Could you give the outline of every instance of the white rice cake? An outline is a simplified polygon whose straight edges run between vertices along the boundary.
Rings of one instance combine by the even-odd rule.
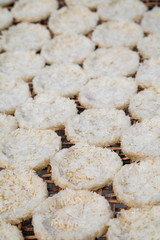
[[[128,49],[123,47],[118,47],[120,48],[112,48],[108,49],[102,48],[98,49],[94,52],[90,54],[84,62],[83,66],[86,73],[90,78],[96,78],[109,75],[110,76],[129,76],[135,73],[137,70],[139,63],[139,57],[137,53]]]
[[[123,132],[121,139],[121,144],[122,152],[132,160],[139,160],[143,159],[160,157],[160,147],[159,149],[160,143],[160,117],[153,117],[155,118],[143,120],[141,123],[137,123],[132,126],[125,131],[127,132]]]
[[[38,51],[41,49],[45,42],[49,40],[50,38],[50,34],[48,30],[43,26],[39,24],[27,23],[23,22],[16,25],[11,26],[7,31],[3,31],[2,34],[3,44],[3,48],[5,51],[20,50],[25,50],[23,51],[29,50],[33,50]]]
[[[14,2],[16,0],[0,0],[0,6],[6,6]]]
[[[57,63],[74,63],[81,64],[90,53],[94,51],[95,45],[90,39],[82,35],[74,34],[66,34],[58,36],[57,36],[50,41],[45,44],[42,48],[41,54],[44,58],[45,60],[48,64]]]
[[[152,58],[148,60],[146,60],[142,63],[140,65],[137,72],[136,77],[136,81],[138,85],[142,88],[153,88],[155,91],[160,93],[160,57],[155,57],[157,58]]]
[[[105,3],[106,5],[106,0],[65,0],[66,4],[69,6],[84,6],[94,10],[95,8],[96,10],[98,6]],[[112,0],[107,0],[107,2],[110,2],[114,0]]]
[[[104,21],[119,19],[128,20],[140,20],[147,9],[146,5],[141,1],[139,0],[115,0],[108,3],[106,0],[107,3],[99,5],[98,10],[99,17]]]
[[[39,55],[35,54],[35,52],[31,51],[10,51],[8,52],[7,52],[0,54],[0,72],[5,73],[9,75],[14,75],[24,80],[24,81],[28,81],[32,79],[45,64],[44,59]]]
[[[130,101],[129,107],[129,111],[132,117],[140,121],[141,121],[148,118],[150,119],[156,116],[159,116],[160,118],[160,94],[158,93],[157,93],[151,89],[146,89],[133,96]]]
[[[17,107],[23,104],[30,96],[30,91],[28,86],[24,81],[17,78],[13,76],[14,77],[4,74],[0,73],[0,112],[3,113],[10,114],[14,114],[15,111]]]
[[[48,18],[52,12],[58,8],[58,4],[57,0],[17,0],[12,10],[12,11],[14,18],[18,21],[37,22]]]
[[[66,125],[65,132],[67,136],[67,139],[72,143],[76,143],[82,141],[86,141],[87,143],[92,145],[105,147],[106,146],[112,145],[119,142],[122,132],[126,130],[130,125],[130,121],[129,117],[125,115],[125,114],[122,110],[110,109],[111,110],[103,109],[91,109],[83,111],[80,115],[78,115],[74,116],[73,118],[68,121]]]
[[[145,13],[141,23],[142,29],[143,27],[144,32],[149,33],[153,33],[160,32],[160,26],[159,22],[160,18],[160,7],[156,6],[152,9],[153,10],[148,11]]]
[[[13,19],[12,14],[5,8],[1,8],[0,6],[0,31],[8,27],[12,24]]]
[[[33,215],[32,223],[34,228],[35,236],[40,240],[46,240],[60,239],[71,240],[75,239],[82,240],[92,240],[104,234],[107,229],[108,225],[108,221],[112,218],[112,213],[109,204],[105,198],[95,193],[83,190],[79,191],[75,191],[67,189],[60,192],[49,198],[42,203],[35,211]]]
[[[86,108],[109,108],[113,107],[119,109],[127,107],[131,98],[137,91],[137,85],[135,81],[131,78],[121,77],[103,77],[96,79],[92,79],[84,86],[80,92],[78,97],[80,104]]]
[[[160,235],[159,224],[160,226],[160,206],[152,206],[154,207],[138,208],[132,208],[129,210],[121,210],[116,219],[110,220],[109,227],[107,234],[107,239],[110,240],[130,240],[128,239],[137,240],[141,240],[143,239],[148,240],[155,239],[153,240],[158,240]]]
[[[52,178],[55,184],[62,188],[68,188],[76,190],[96,190],[112,183],[116,172],[119,171],[122,166],[122,162],[119,156],[114,152],[106,148],[102,148],[88,145],[87,143],[81,142],[67,149],[63,149],[57,153],[51,160],[52,174]]]
[[[23,236],[21,232],[17,227],[18,226],[14,226],[9,223],[0,220],[0,239],[3,240],[11,240],[9,239],[16,240],[24,240]]]
[[[11,132],[0,144],[0,167],[5,168],[15,169],[19,167],[20,168],[32,168],[36,170],[44,169],[49,164],[50,158],[54,156],[56,152],[60,150],[61,146],[61,138],[52,130],[42,130],[32,129],[28,130],[20,128],[16,130]]]
[[[15,115],[20,127],[23,128],[29,129],[33,128],[42,129],[55,129],[53,130],[63,129],[65,125],[67,120],[72,118],[77,113],[77,109],[75,104],[73,100],[67,99],[68,98],[59,97],[55,99],[52,97],[48,95],[37,96],[33,101],[32,97],[16,110]]]
[[[138,163],[135,163],[124,165],[116,175],[113,181],[113,190],[119,202],[123,203],[129,207],[142,207],[146,205],[150,205],[151,206],[155,205],[159,205],[160,199],[160,187],[159,183],[160,179],[160,163],[159,159],[156,161],[149,159],[146,161],[142,161]]]
[[[12,131],[18,128],[18,124],[16,120],[15,121],[15,117],[9,115],[3,114],[0,113],[0,140],[1,140]]]
[[[146,37],[139,39],[137,47],[138,47],[138,50],[140,54],[141,54],[143,58],[148,58],[146,59],[153,57],[159,57],[160,55],[160,35],[159,33],[155,33],[153,34],[152,34]]]
[[[33,171],[28,169],[18,169],[13,171],[9,170],[4,170],[0,171],[0,190],[1,188],[0,195],[0,217],[1,219],[14,224],[17,224],[24,220],[26,220],[32,217],[33,210],[42,202],[46,199],[48,195],[46,183]]]
[[[81,6],[76,6],[74,7],[69,7],[71,8],[65,7],[64,7],[59,10],[58,10],[52,14],[49,20],[49,28],[51,29],[52,33],[56,35],[63,34],[69,34],[73,33],[86,34],[92,31],[95,27],[98,21],[98,14],[95,12],[90,11],[88,8]]]
[[[104,47],[108,48],[113,47],[125,47],[134,48],[137,44],[138,40],[143,37],[143,32],[141,26],[133,22],[129,21],[120,20],[118,21],[110,21],[97,26],[95,30],[93,31],[92,36],[92,40],[100,47]]]
[[[67,97],[72,97],[75,95],[77,95],[84,85],[88,80],[88,79],[85,73],[82,68],[78,65],[76,64],[72,64],[66,63],[64,64],[56,64],[49,66],[47,66],[40,71],[35,77],[33,80],[33,84],[34,92],[37,94],[45,93]]]

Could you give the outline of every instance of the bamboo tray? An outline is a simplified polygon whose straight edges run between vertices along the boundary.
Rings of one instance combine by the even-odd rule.
[[[102,189],[98,189],[97,193],[105,197],[109,202],[111,206],[114,216],[123,208],[123,209],[127,209],[128,208],[124,205],[118,202],[114,193],[112,189],[112,186],[106,186]],[[52,196],[60,191],[62,189],[57,186],[54,183],[51,179],[51,173],[50,171],[51,169],[49,165],[46,169],[37,172],[37,173],[47,184],[48,192],[48,196]],[[22,222],[23,223],[18,224],[18,228],[21,229],[25,239],[26,240],[30,239],[31,240],[36,240],[36,237],[34,236],[33,227],[31,223],[31,218],[30,220]],[[123,160],[123,164],[130,164],[130,159],[125,156],[122,152],[121,149],[120,144],[115,144],[114,146],[108,147],[117,153],[122,159]],[[73,144],[67,141],[64,131],[65,130],[60,130],[56,132],[62,139],[62,148],[68,148],[72,146]],[[148,7],[150,9],[157,5],[160,6],[160,0],[142,0]],[[74,99],[77,105],[78,111],[80,114],[84,109],[79,103],[76,97]],[[60,7],[64,6],[65,4],[64,0],[59,0],[59,3]],[[99,237],[98,240],[107,240],[107,236],[103,235],[100,239]],[[48,22],[47,20],[45,21],[41,21],[41,25],[42,24],[47,26]],[[32,82],[28,82],[31,92],[33,92],[32,89]],[[135,120],[131,118],[132,125],[135,121]],[[12,5],[8,7],[8,9],[12,9]],[[128,116],[128,112],[126,108],[126,113]],[[143,59],[140,60],[143,61]],[[90,38],[90,33],[89,36]]]

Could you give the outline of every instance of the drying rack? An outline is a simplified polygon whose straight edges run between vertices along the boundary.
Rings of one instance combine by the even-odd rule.
[[[112,186],[105,186],[105,187],[96,191],[99,194],[103,196],[109,201],[110,205],[115,217],[116,217],[117,213],[122,209],[127,209],[127,206],[124,205],[118,202],[114,193],[112,189]],[[51,179],[51,167],[49,166],[45,169],[37,172],[37,173],[47,184],[48,192],[48,196],[52,196],[60,191],[62,189],[57,186],[54,183]],[[18,224],[18,228],[21,229],[24,236],[25,240],[36,240],[36,237],[34,236],[33,227],[31,223],[31,218],[30,220],[22,222],[23,223]],[[117,153],[121,158],[123,162],[123,164],[130,164],[130,159],[125,156],[121,150],[120,144],[116,144],[107,148],[111,149]],[[62,141],[62,148],[68,148],[72,146],[73,145],[71,142],[67,141],[64,130],[58,130],[57,133],[61,137]],[[160,0],[142,0],[147,6],[150,9],[157,5],[158,6],[160,6]],[[79,113],[80,113],[85,110],[84,109],[79,103],[76,97],[74,99],[77,106],[78,112]],[[65,6],[65,4],[64,0],[59,0],[59,6],[61,7]],[[32,94],[33,96],[33,91],[32,82],[28,82]],[[47,26],[48,25],[48,21],[46,19],[45,21],[41,21],[40,23]],[[97,239],[99,240],[107,240],[107,236],[103,236],[99,238]],[[135,120],[131,118],[131,120],[132,124],[136,122]],[[12,5],[8,7],[8,9],[12,9]],[[128,116],[128,110],[126,109],[125,111]],[[87,36],[89,37],[92,35],[90,34]],[[12,23],[16,25],[16,22]],[[142,57],[140,61],[143,61]]]

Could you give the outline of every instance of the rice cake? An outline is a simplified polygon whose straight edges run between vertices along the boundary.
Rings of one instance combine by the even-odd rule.
[[[73,33],[82,34],[86,34],[92,31],[95,27],[98,21],[98,17],[97,13],[93,12],[91,12],[88,8],[81,6],[77,6],[73,7],[69,7],[71,8],[65,7],[61,8],[52,14],[49,20],[49,27],[53,34],[57,35],[64,34],[69,34]]]
[[[108,3],[106,0],[107,3],[98,6],[98,13],[101,20],[105,21],[118,19],[131,20],[140,20],[145,12],[147,11],[147,7],[146,6],[142,1],[138,0],[115,0]]]
[[[56,130],[63,129],[66,124],[67,119],[72,119],[72,118],[77,112],[76,106],[73,100],[61,97],[53,98],[54,97],[49,95],[45,95],[41,94],[43,95],[37,95],[37,96],[34,100],[30,99],[17,109],[15,113],[16,120],[18,121],[20,127],[23,128],[29,129],[33,128],[42,129],[51,129]]]
[[[160,216],[160,206],[152,206],[154,207],[136,208],[132,208],[129,210],[121,210],[116,219],[111,220],[109,224],[109,228],[107,234],[107,239],[110,240],[126,240],[130,239],[135,240],[141,240],[143,239],[148,240],[155,239],[153,240],[159,239],[160,233],[159,229],[160,221],[159,222]]]
[[[36,170],[44,169],[49,163],[50,159],[54,156],[56,152],[60,150],[61,146],[61,138],[52,130],[42,130],[32,129],[28,130],[20,128],[16,130],[11,132],[4,140],[0,142],[0,167],[3,168],[15,169],[18,168],[32,168]]]
[[[36,24],[23,22],[16,25],[11,26],[7,31],[3,31],[2,34],[3,44],[3,48],[5,51],[22,50],[26,51],[27,50],[32,50],[39,51],[45,43],[47,41],[50,39],[50,34],[48,30],[43,26],[39,24]]]
[[[137,72],[136,77],[136,81],[138,85],[142,88],[153,88],[156,92],[160,93],[160,57],[156,57],[148,60],[146,60],[142,63],[140,65]]]
[[[60,192],[49,198],[42,203],[34,212],[32,222],[34,230],[36,237],[40,240],[48,240],[59,239],[71,240],[75,239],[84,240],[92,240],[104,234],[107,229],[108,225],[108,221],[112,218],[112,213],[109,204],[105,198],[95,193],[84,190],[79,191],[75,191],[67,189]]]
[[[84,85],[88,80],[88,79],[85,73],[82,68],[78,65],[76,64],[72,64],[67,63],[63,64],[54,64],[50,66],[47,66],[40,71],[35,77],[33,80],[33,84],[34,92],[37,94],[45,93],[67,97],[73,97],[78,94]]]
[[[14,117],[10,115],[2,114],[0,112],[0,140],[1,140],[5,137],[12,131],[18,128],[18,124]]]
[[[46,199],[48,195],[46,183],[33,171],[28,169],[18,169],[13,171],[11,170],[4,170],[0,171],[0,190],[1,188],[0,195],[0,219],[5,220],[13,224],[17,224],[24,220],[26,220],[32,217],[33,210],[42,202]]]
[[[139,57],[137,53],[128,49],[123,47],[118,47],[120,48],[112,48],[108,49],[102,48],[98,49],[94,52],[89,55],[84,62],[83,66],[85,71],[89,78],[96,78],[104,76],[129,76],[135,73],[137,70],[139,63]]]
[[[10,114],[14,114],[15,111],[17,107],[23,104],[30,96],[31,95],[30,92],[28,85],[23,81],[13,76],[14,77],[4,74],[0,73],[0,112],[3,113]]]
[[[156,116],[159,116],[160,118],[160,94],[158,93],[157,93],[151,89],[146,89],[133,96],[130,101],[129,107],[129,111],[132,117],[140,121],[144,120],[149,118],[150,119]]]
[[[137,85],[135,81],[131,78],[121,77],[103,77],[96,79],[92,79],[84,86],[80,92],[78,97],[80,104],[86,108],[112,108],[122,109],[128,106],[129,102],[131,98],[137,91]]]
[[[32,79],[45,64],[44,59],[39,55],[35,54],[35,52],[31,51],[11,51],[7,52],[0,54],[0,72],[5,73],[9,75],[14,75],[19,78],[23,79],[24,81],[28,81]]]
[[[37,22],[48,18],[52,12],[58,8],[58,4],[57,0],[18,0],[12,9],[12,13],[15,19],[18,21]]]
[[[143,37],[143,32],[141,26],[133,22],[129,21],[120,20],[118,21],[110,21],[97,26],[93,32],[92,35],[92,40],[100,47],[108,48],[113,47],[125,47],[134,48],[137,44],[138,40]]]
[[[86,141],[87,143],[92,145],[105,147],[106,146],[112,145],[119,142],[122,132],[126,130],[130,125],[130,121],[129,117],[125,115],[125,114],[122,110],[110,109],[111,110],[105,109],[90,109],[84,111],[79,115],[74,116],[72,119],[68,120],[67,124],[66,125],[65,132],[67,136],[67,139],[72,143],[76,143],[82,141]]]
[[[90,39],[82,35],[74,34],[66,34],[58,36],[57,36],[50,41],[45,44],[42,48],[41,54],[44,58],[45,60],[48,64],[57,63],[74,63],[81,64],[90,53],[94,51],[95,45]]]
[[[137,123],[132,126],[125,131],[127,132],[123,132],[122,136],[121,137],[121,144],[122,152],[132,160],[132,161],[150,158],[159,158],[160,156],[160,147],[159,149],[160,141],[160,117],[152,117],[154,118],[144,120],[140,123]]]
[[[159,57],[160,55],[160,35],[159,33],[156,33],[149,35],[143,38],[139,39],[137,47],[139,52],[142,56],[142,57],[147,59],[153,57]]]
[[[16,240],[24,240],[23,236],[21,232],[18,228],[17,226],[14,226],[9,223],[0,220],[0,239],[3,240],[11,240],[9,239]]]
[[[3,8],[0,7],[0,31],[4,29],[9,27],[12,23],[13,19],[12,14],[7,10],[9,9]]]
[[[149,33],[155,33],[160,32],[160,27],[159,23],[160,15],[160,8],[157,6],[155,6],[152,10],[148,11],[145,13],[141,23],[142,29],[143,27],[144,32]]]
[[[158,205],[159,205],[160,199],[160,187],[159,183],[160,179],[160,160],[155,161],[157,160],[148,159],[147,161],[141,161],[138,163],[127,164],[123,166],[120,170],[115,176],[114,180],[113,181],[113,190],[119,202],[123,203],[129,207],[141,207],[149,205],[149,206]]]
[[[51,160],[52,174],[52,178],[55,184],[62,188],[69,188],[75,190],[96,190],[112,183],[116,172],[122,167],[122,162],[120,158],[116,153],[111,151],[110,149],[91,146],[83,142],[81,142],[67,149],[63,149],[57,153]]]

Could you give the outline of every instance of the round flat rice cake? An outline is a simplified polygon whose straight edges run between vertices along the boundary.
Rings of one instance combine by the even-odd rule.
[[[0,195],[0,217],[1,219],[14,224],[17,224],[24,220],[26,220],[32,217],[33,210],[42,202],[46,199],[48,195],[46,183],[33,171],[28,169],[20,169],[20,168],[14,171],[10,170],[4,170],[0,171],[0,190],[1,188]]]
[[[47,66],[40,71],[33,80],[33,86],[35,94],[48,93],[53,95],[57,95],[67,97],[72,97],[76,95],[77,95],[84,85],[88,80],[86,75],[82,68],[78,65],[74,64],[70,64],[64,63],[66,64],[56,64],[49,66]]]
[[[3,45],[3,49],[7,51],[18,50],[32,50],[39,51],[44,44],[44,43],[50,39],[50,34],[48,30],[43,26],[39,24],[27,23],[23,22],[16,25],[11,26],[7,31],[3,31],[2,33]]]
[[[18,128],[18,124],[16,120],[15,121],[15,117],[9,115],[3,114],[0,113],[0,140],[1,140],[12,131]]]
[[[35,52],[31,51],[10,51],[8,52],[7,52],[0,54],[0,72],[5,73],[9,75],[14,75],[24,80],[24,81],[28,81],[32,79],[45,64],[44,59],[39,55],[35,54]]]
[[[86,108],[108,108],[113,107],[119,109],[127,107],[129,103],[130,99],[137,91],[137,85],[135,81],[131,78],[119,77],[101,77],[103,78],[96,79],[92,79],[84,86],[80,92],[78,97],[80,104],[84,106]]]
[[[18,2],[17,0],[12,10],[12,11],[14,18],[18,21],[36,22],[40,21],[49,17],[52,12],[58,8],[58,4],[57,0],[19,0]]]
[[[0,6],[5,6],[10,4],[14,2],[16,0],[0,0]]]
[[[114,152],[106,148],[102,148],[88,145],[89,144],[80,142],[68,149],[63,149],[57,153],[51,160],[52,174],[52,178],[55,184],[63,188],[68,188],[76,190],[96,190],[112,183],[116,172],[122,167],[122,162],[119,156]]]
[[[160,8],[157,6],[155,6],[152,10],[148,11],[145,13],[141,23],[142,29],[143,27],[144,32],[149,33],[153,33],[160,32],[160,26],[159,22],[160,16]]]
[[[86,34],[93,30],[95,27],[98,21],[98,14],[89,10],[88,8],[81,6],[76,6],[74,7],[69,7],[71,8],[65,7],[64,7],[57,11],[52,13],[54,14],[49,18],[49,27],[53,33],[53,34],[57,35],[62,34],[69,34],[73,33]]]
[[[93,51],[94,51],[95,45],[90,39],[82,35],[74,34],[66,34],[58,36],[57,36],[52,40],[48,42],[42,47],[42,51],[41,54],[44,58],[45,60],[48,64],[57,63],[74,63],[81,64],[89,54]]]
[[[0,6],[0,31],[8,27],[12,24],[13,19],[12,14],[5,8],[1,8]]]
[[[0,73],[0,112],[3,113],[10,114],[14,114],[15,111],[17,107],[23,104],[30,96],[30,91],[28,86],[24,81],[17,78],[13,76],[14,77],[4,74]]]
[[[137,240],[141,240],[143,239],[148,240],[155,239],[153,240],[159,239],[160,233],[159,227],[160,223],[160,206],[152,206],[154,207],[136,208],[132,208],[129,210],[121,210],[116,219],[110,220],[109,227],[107,234],[107,239],[110,240],[130,240],[128,239]]]
[[[36,170],[39,170],[45,168],[49,164],[50,158],[54,156],[56,152],[60,150],[61,146],[61,138],[52,130],[42,130],[32,129],[28,130],[20,128],[16,130],[11,132],[0,144],[0,167],[5,168],[15,169],[19,167],[25,167],[32,168]]]
[[[111,2],[99,5],[98,10],[99,17],[104,21],[119,19],[130,20],[140,20],[147,9],[146,5],[142,2],[139,0],[114,0],[116,1],[111,1]]]
[[[155,57],[157,58],[152,58],[148,60],[146,60],[142,63],[140,65],[137,72],[136,77],[136,81],[138,85],[142,88],[153,88],[155,91],[160,93],[160,57]]]
[[[159,149],[160,143],[160,117],[153,117],[155,118],[143,120],[141,123],[137,123],[132,126],[125,131],[127,132],[123,132],[121,138],[121,147],[124,154],[129,157],[133,161],[138,159],[138,160],[156,157],[160,157],[160,147]]]
[[[49,198],[42,203],[34,212],[32,221],[36,237],[40,240],[51,240],[55,239],[58,240],[62,239],[71,240],[75,239],[82,240],[92,240],[104,234],[107,229],[109,220],[112,218],[112,213],[109,204],[105,198],[95,193],[84,190],[78,191],[68,190],[63,190],[54,196]]]
[[[21,128],[32,129],[30,128],[45,129],[55,129],[53,130],[63,129],[65,125],[67,120],[72,118],[77,112],[76,105],[73,100],[67,99],[68,98],[59,97],[53,100],[53,96],[45,95],[39,95],[41,96],[37,96],[34,100],[31,98],[18,108],[17,109],[15,113],[15,116]]]
[[[135,163],[124,165],[116,175],[113,181],[113,190],[118,200],[119,201],[129,207],[142,207],[146,205],[151,205],[149,206],[158,205],[160,201],[160,187],[159,183],[160,179],[160,161],[158,160],[156,161],[149,159],[146,161],[140,161],[139,163]]]
[[[137,119],[137,120],[141,121],[148,118],[152,118],[156,116],[159,116],[160,118],[160,94],[158,93],[157,93],[151,89],[146,89],[133,96],[130,101],[129,107],[129,111],[133,118]]]
[[[143,57],[144,58],[148,58],[146,59],[153,57],[159,57],[160,55],[160,35],[159,33],[155,33],[153,34],[152,34],[146,37],[139,39],[137,47],[138,47],[139,54],[140,53]]]
[[[125,47],[134,48],[137,44],[138,40],[143,37],[143,32],[140,26],[140,25],[130,21],[118,20],[120,21],[110,21],[97,26],[95,30],[93,31],[92,36],[92,40],[100,47],[108,47],[106,48],[115,47],[121,47],[121,46]]]
[[[111,110],[103,109],[91,109],[83,111],[80,115],[75,115],[72,119],[68,120],[67,124],[66,125],[65,132],[67,136],[67,139],[73,143],[76,143],[85,140],[87,143],[92,145],[105,147],[106,146],[112,145],[119,142],[122,132],[127,129],[130,125],[130,119],[125,114],[122,110],[110,109]]]
[[[69,6],[78,6],[76,5],[80,6],[84,6],[94,10],[95,8],[96,10],[98,6],[104,3],[106,4],[106,0],[65,0],[66,4]],[[107,2],[110,2],[114,0],[112,0],[107,0]]]
[[[0,239],[3,240],[11,240],[9,239],[16,240],[24,240],[23,236],[20,230],[15,226],[11,225],[11,224],[4,221],[0,220]]]
[[[103,76],[107,76],[107,75],[111,76],[115,75],[120,76],[128,76],[134,74],[137,70],[139,63],[139,57],[137,53],[128,49],[123,47],[119,48],[112,48],[108,49],[102,48],[97,50],[90,54],[84,62],[83,66],[86,73],[90,78],[97,78]]]

